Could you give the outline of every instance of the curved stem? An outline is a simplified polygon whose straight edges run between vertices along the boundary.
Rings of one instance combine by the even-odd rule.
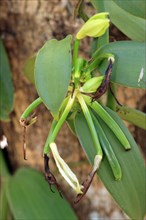
[[[55,121],[54,119],[53,121],[50,128],[49,134],[47,138],[46,142],[44,146],[44,154],[48,154],[50,149],[48,149],[48,147],[51,142],[50,139],[51,141],[52,134],[57,123],[56,119]]]
[[[101,55],[98,56],[98,55],[94,58],[93,59],[89,64],[84,70],[84,71],[88,71],[91,72],[96,69],[98,65],[102,62],[104,62],[102,61],[111,57],[115,58],[114,57],[114,55],[110,53],[106,53]]]
[[[75,17],[76,16],[79,14],[79,15],[83,20],[85,23],[89,18],[85,12],[84,11],[84,3],[82,0],[78,2],[74,12]]]
[[[21,116],[20,120],[21,119],[26,119],[36,107],[42,103],[42,99],[40,97],[38,98],[31,103],[26,109]]]
[[[67,117],[73,105],[75,99],[75,95],[76,95],[74,92],[73,96],[70,96],[69,100],[59,120],[57,121],[59,122],[55,122],[54,120],[54,124],[51,127],[51,133],[49,133],[49,135],[45,144],[44,149],[44,154],[48,154],[50,149],[50,143],[54,142],[55,139],[60,129]]]
[[[85,117],[89,127],[93,140],[93,142],[94,142],[97,153],[99,155],[102,157],[102,151],[98,137],[96,132],[95,127],[93,123],[92,118],[89,111],[87,106],[84,100],[84,99],[80,93],[77,96],[78,99],[80,104]]]

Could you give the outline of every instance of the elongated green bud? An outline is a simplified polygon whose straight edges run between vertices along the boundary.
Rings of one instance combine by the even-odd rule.
[[[85,95],[83,95],[83,97],[86,103],[97,113],[100,117],[108,126],[113,132],[118,139],[126,150],[132,149],[131,148],[130,144],[127,138],[123,132],[120,127],[116,122],[108,113],[99,103],[95,101],[96,102],[90,102],[92,101],[91,98]]]
[[[86,82],[84,84],[80,89],[80,92],[89,93],[97,92],[95,91],[98,89],[102,82],[104,78],[104,76],[99,76],[101,77],[94,77],[90,79]]]
[[[111,145],[102,128],[97,118],[97,115],[96,118],[92,112],[91,110],[90,112],[92,117],[95,125],[98,129],[96,129],[99,136],[100,142],[101,144],[108,161],[111,168],[114,176],[115,178],[115,180],[120,180],[122,177],[122,173],[120,165],[113,150]]]
[[[91,135],[93,139],[94,145],[98,156],[102,158],[102,151],[98,137],[98,136],[95,129],[92,118],[90,114],[89,110],[81,94],[79,92],[77,95],[78,100],[80,104],[84,115],[88,124],[91,134]]]

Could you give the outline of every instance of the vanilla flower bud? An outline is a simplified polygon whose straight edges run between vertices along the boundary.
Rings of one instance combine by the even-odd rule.
[[[110,20],[106,17],[110,14],[107,12],[103,12],[105,13],[100,13],[96,14],[89,19],[82,27],[79,31],[76,36],[77,39],[79,40],[87,36],[97,38],[95,37],[99,37],[103,35],[109,26],[109,24]]]

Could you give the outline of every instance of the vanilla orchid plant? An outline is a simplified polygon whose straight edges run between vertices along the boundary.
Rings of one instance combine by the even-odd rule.
[[[78,203],[86,193],[91,183],[96,171],[104,182],[105,171],[109,176],[107,182],[110,181],[117,186],[117,182],[122,182],[125,177],[125,169],[121,161],[125,161],[124,157],[128,157],[132,149],[133,145],[129,137],[122,122],[114,116],[114,111],[103,105],[101,98],[107,91],[111,93],[112,98],[112,102],[116,104],[119,108],[122,108],[113,91],[113,85],[116,81],[115,73],[114,69],[117,62],[120,59],[111,48],[104,50],[104,44],[102,48],[98,48],[88,61],[79,55],[79,51],[80,41],[86,37],[99,38],[105,35],[109,28],[110,21],[108,12],[103,12],[92,16],[81,28],[76,35],[72,50],[72,36],[68,35],[65,39],[59,41],[54,39],[47,41],[43,47],[39,51],[36,57],[35,64],[35,84],[39,97],[25,110],[20,119],[21,125],[25,128],[29,125],[33,124],[36,120],[36,116],[31,114],[36,107],[42,103],[46,106],[53,116],[53,120],[48,137],[44,146],[44,153],[45,175],[46,179],[50,185],[55,185],[60,193],[62,190],[55,177],[50,170],[49,163],[49,156],[51,151],[56,164],[60,173],[77,195],[74,203]],[[60,155],[55,140],[58,133],[65,121],[66,121],[73,132],[78,138],[86,153],[88,158],[93,165],[92,171],[88,175],[86,180],[82,184]],[[120,157],[117,151],[122,152]],[[117,144],[116,151],[113,147]]]

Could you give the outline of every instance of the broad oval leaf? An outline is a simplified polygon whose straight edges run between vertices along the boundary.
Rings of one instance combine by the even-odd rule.
[[[70,35],[64,39],[59,41],[54,39],[48,41],[40,50],[37,55],[35,65],[35,80],[36,88],[38,92],[39,95],[47,107],[53,114],[57,114],[58,111],[62,102],[66,95],[69,83],[71,76],[71,70],[72,66],[71,59],[71,42],[72,36]]]
[[[10,180],[10,181],[7,187],[7,195],[11,211],[14,217],[14,219],[19,220],[26,220],[30,219],[41,220],[41,219],[46,220],[50,219],[53,220],[68,220],[68,218],[72,219],[73,220],[77,220],[77,218],[74,212],[65,199],[66,198],[61,198],[58,192],[52,193],[45,179],[41,174],[34,170],[26,168],[20,168],[16,173]]]
[[[108,113],[113,117],[120,126],[123,131],[127,137],[132,147],[130,151],[126,152],[123,148],[118,140],[115,136],[107,126],[100,118],[100,124],[104,130],[105,134],[107,135],[110,142],[121,167],[122,171],[122,179],[119,181],[115,181],[113,177],[111,169],[105,156],[104,157],[98,172],[100,178],[104,184],[107,189],[118,204],[129,217],[133,219],[143,219],[146,212],[145,207],[145,171],[144,162],[142,157],[134,140],[128,130],[123,123],[119,117],[111,110],[107,109]],[[93,164],[94,159],[96,152],[93,147],[93,143],[88,126],[83,114],[80,113],[76,115],[75,122],[75,126],[77,135],[82,146],[90,162]]]
[[[105,11],[109,12],[110,16],[111,22],[127,36],[133,40],[140,41],[145,41],[145,35],[146,23],[144,18],[138,17],[126,11],[117,4],[116,3],[115,1],[111,0],[103,0],[103,4],[104,10]],[[93,0],[91,0],[92,3],[97,10],[101,1]],[[129,5],[127,6],[124,1],[125,7],[129,7]],[[130,0],[130,4],[132,4],[131,2]]]
[[[2,40],[0,38],[0,120],[7,121],[9,121],[9,115],[13,108],[13,96],[14,90],[12,80],[12,75],[9,64],[8,57],[3,44]]]
[[[145,88],[146,86],[146,61],[145,63],[146,57],[146,53],[145,55],[146,48],[146,44],[141,42],[127,41],[118,41],[120,42],[116,42],[110,43],[102,47],[101,49],[94,53],[94,57],[95,57],[103,53],[112,53],[115,57],[115,63],[114,63],[111,77],[111,81],[128,87],[141,88]],[[104,74],[107,67],[108,66],[107,61],[104,61],[99,67],[100,73]],[[142,79],[140,79],[140,74],[142,77]]]

